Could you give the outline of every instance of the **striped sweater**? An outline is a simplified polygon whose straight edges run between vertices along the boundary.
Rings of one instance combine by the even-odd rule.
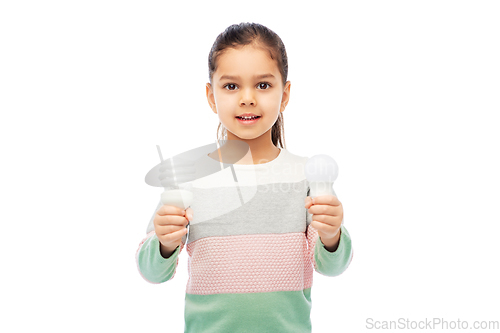
[[[193,217],[182,243],[168,259],[160,255],[160,243],[153,230],[141,242],[136,254],[137,266],[143,278],[152,283],[162,283],[174,278],[180,252],[186,247],[188,255],[188,277],[185,302],[185,333],[272,332],[300,333],[313,331],[310,317],[311,305],[311,291],[314,271],[326,276],[335,276],[340,274],[348,267],[353,255],[349,233],[342,224],[339,246],[334,253],[326,250],[316,230],[310,224],[312,215],[305,208],[305,197],[309,195],[309,186],[303,169],[308,158],[295,155],[282,148],[278,157],[268,163],[251,165],[234,165],[214,174],[195,180],[190,188],[194,196],[192,205]],[[199,163],[220,163],[207,156],[200,159]]]

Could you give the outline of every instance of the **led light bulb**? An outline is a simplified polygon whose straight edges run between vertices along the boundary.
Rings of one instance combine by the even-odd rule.
[[[322,154],[320,155],[316,155],[308,159],[305,165],[305,173],[306,177],[309,182],[310,192],[310,196],[313,197],[324,195],[335,195],[333,188],[333,184],[338,176],[338,166],[335,160],[331,157],[327,155]]]
[[[159,171],[159,179],[165,190],[161,195],[161,201],[163,205],[169,205],[178,207],[182,209],[187,209],[192,204],[193,198],[193,193],[188,190],[179,188],[179,184],[186,183],[187,187],[190,188],[192,184],[190,183],[195,177],[195,166],[194,161],[178,158],[165,161],[163,160],[159,146],[157,146],[159,155],[162,162]]]

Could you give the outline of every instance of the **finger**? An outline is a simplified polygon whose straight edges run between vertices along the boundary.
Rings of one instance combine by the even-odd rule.
[[[308,209],[309,209],[310,205],[311,207],[313,203],[312,202],[312,198],[309,196],[308,195],[305,199],[305,208]]]
[[[312,214],[317,214],[334,216],[338,216],[342,215],[343,211],[342,207],[340,206],[322,205],[316,204],[308,208],[309,213]]]
[[[155,233],[159,236],[164,237],[164,236],[172,234],[179,231],[185,230],[189,229],[184,226],[170,225],[166,225],[168,226],[159,226],[159,227],[155,229]]]
[[[341,205],[341,203],[337,197],[338,196],[332,195],[321,195],[323,196],[318,196],[313,198],[313,204],[315,205],[320,204],[324,204],[333,206],[337,206]]]
[[[173,225],[184,226],[188,224],[188,220],[184,216],[172,215],[167,215],[165,216],[159,216],[155,219],[155,223],[160,226]]]
[[[165,241],[169,242],[173,242],[178,240],[182,238],[188,231],[188,229],[187,228],[183,228],[179,230],[169,234],[162,236],[162,239]]]
[[[339,228],[328,224],[323,223],[319,221],[313,220],[310,225],[311,226],[317,230],[317,231],[329,236],[333,236],[337,233]]]
[[[186,215],[187,219],[191,222],[193,218],[193,211],[191,207],[189,207],[184,211],[186,211]]]
[[[164,205],[160,207],[160,208],[157,212],[157,214],[161,216],[170,215],[177,215],[184,216],[186,211],[178,207],[169,205]]]
[[[155,228],[155,233],[159,236],[164,236],[175,232],[181,230],[185,228],[183,226],[173,225],[160,225]]]
[[[339,226],[341,222],[339,218],[337,217],[332,216],[328,215],[313,215],[312,217],[312,221],[313,220],[329,225],[337,227]]]

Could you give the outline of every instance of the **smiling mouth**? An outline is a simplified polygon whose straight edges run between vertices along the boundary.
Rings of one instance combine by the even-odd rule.
[[[260,118],[260,116],[245,117],[241,117],[237,116],[236,118],[240,119],[241,120],[252,120]]]
[[[236,117],[239,123],[244,126],[250,126],[256,124],[261,117],[261,116],[243,117],[238,116]]]

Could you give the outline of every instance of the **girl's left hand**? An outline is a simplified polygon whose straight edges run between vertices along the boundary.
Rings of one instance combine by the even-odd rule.
[[[305,200],[305,208],[312,214],[312,221],[310,225],[317,230],[322,242],[325,244],[335,239],[340,230],[341,225],[343,218],[343,208],[341,203],[335,195],[324,195],[313,198],[308,196]]]

